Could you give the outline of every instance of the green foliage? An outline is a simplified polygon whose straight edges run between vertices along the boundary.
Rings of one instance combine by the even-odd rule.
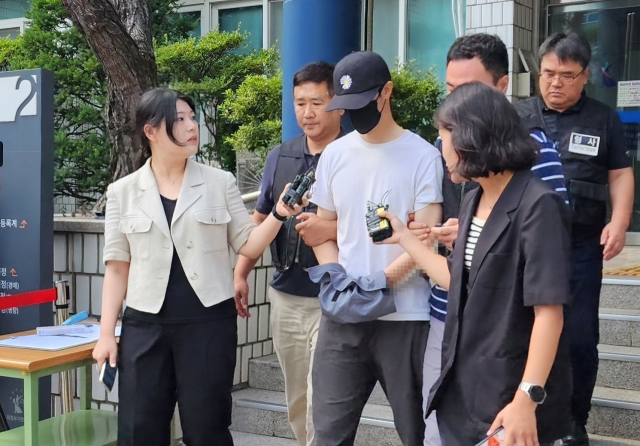
[[[228,91],[236,91],[249,76],[270,76],[274,74],[278,55],[274,49],[253,51],[247,55],[237,55],[237,50],[245,47],[248,34],[237,31],[229,33],[216,30],[198,39],[185,39],[170,45],[157,48],[156,57],[160,79],[193,98],[213,141],[202,145],[199,155],[200,159],[217,162],[225,169],[235,172],[236,159],[232,144],[226,139],[237,131],[243,121],[231,120],[220,113],[220,107]]]
[[[11,70],[42,68],[53,71],[54,77],[55,183],[55,194],[75,197],[86,203],[94,201],[96,196],[102,193],[111,177],[109,144],[103,113],[106,99],[107,81],[100,64],[85,39],[71,22],[61,0],[31,0],[31,7],[26,13],[29,24],[23,35],[16,40],[0,39],[0,70]],[[194,27],[187,19],[174,19],[171,15],[181,4],[178,0],[151,0],[154,38],[170,43],[185,37]]]
[[[240,124],[237,130],[225,139],[237,152],[247,151],[255,153],[263,162],[269,150],[281,141],[281,120],[282,76],[278,75],[273,77],[251,76],[235,91],[228,91],[224,102],[221,107],[221,115],[233,122]],[[392,71],[392,78],[394,85],[392,97],[393,115],[399,125],[418,134],[428,141],[433,142],[437,136],[437,131],[432,124],[432,116],[444,96],[444,87],[432,70],[424,71],[417,69],[414,62],[409,62]]]
[[[181,6],[181,0],[149,0],[152,13],[152,29],[153,37],[156,42],[168,43],[172,43],[188,37],[189,33],[194,30],[195,25],[189,18],[175,14],[176,10]]]
[[[19,47],[20,42],[18,38],[18,40],[13,40],[12,41],[10,37],[0,38],[0,71],[7,71],[12,60]]]
[[[94,195],[103,191],[109,172],[109,149],[102,112],[106,95],[106,80],[99,63],[83,37],[75,27],[69,25],[68,15],[60,0],[32,0],[30,9],[25,15],[30,22],[23,35],[15,41],[16,47],[7,67],[11,70],[43,68],[54,72],[55,85],[54,112],[55,146],[55,195],[66,195],[78,198],[82,201],[91,201]]]
[[[435,111],[440,104],[444,97],[444,87],[432,69],[427,71],[417,69],[414,60],[400,66],[392,72],[392,79],[394,86],[392,97],[392,107],[394,118],[399,125],[416,133],[426,140],[433,143],[437,137],[437,131],[433,125],[432,118]]]
[[[252,152],[256,154],[263,160],[270,149],[281,142],[282,134],[282,123],[281,119],[282,111],[282,76],[280,72],[275,76],[270,77],[260,76],[248,76],[236,91],[227,90],[225,99],[220,108],[221,116],[239,126],[236,132],[226,137],[225,141],[237,152]]]

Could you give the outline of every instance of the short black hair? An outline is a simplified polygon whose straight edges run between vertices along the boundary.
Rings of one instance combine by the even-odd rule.
[[[334,96],[334,88],[333,81],[334,65],[322,61],[320,62],[314,62],[306,65],[295,73],[293,80],[293,88],[294,88],[304,83],[309,82],[319,84],[326,82],[330,95]]]
[[[539,51],[539,61],[541,62],[544,57],[553,52],[562,62],[571,61],[578,63],[585,69],[589,66],[592,54],[590,45],[586,38],[573,32],[566,33],[556,33],[548,37],[541,45]]]
[[[176,104],[178,100],[182,100],[186,102],[194,113],[196,109],[193,100],[189,97],[178,91],[168,88],[155,88],[144,93],[136,110],[136,134],[140,139],[143,150],[143,157],[148,158],[151,154],[149,141],[144,132],[144,127],[147,125],[157,128],[164,120],[168,137],[176,144],[181,145],[175,138],[173,132],[173,128],[177,118]]]
[[[484,33],[475,34],[459,37],[450,48],[447,57],[447,66],[451,61],[464,60],[469,60],[478,57],[487,71],[492,74],[495,84],[504,76],[508,74],[509,66],[509,61],[507,49],[503,41],[497,36]]]
[[[503,93],[492,87],[479,82],[472,82],[458,87],[449,95],[435,113],[434,120],[436,126],[451,131],[453,148],[460,159],[454,169],[459,175],[467,179],[486,177],[492,172],[496,174],[506,171],[515,171],[529,169],[534,165],[537,159],[538,146],[525,129],[514,107]]]

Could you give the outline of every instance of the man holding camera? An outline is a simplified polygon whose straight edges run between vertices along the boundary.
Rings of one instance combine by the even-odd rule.
[[[329,240],[313,249],[322,265],[339,264],[349,277],[357,280],[384,271],[390,276],[402,276],[403,271],[412,269],[414,265],[396,262],[404,252],[399,246],[375,244],[368,232],[367,210],[388,204],[390,212],[405,218],[415,212],[415,220],[431,227],[441,220],[442,161],[437,149],[415,134],[402,128],[393,119],[391,98],[393,89],[389,68],[379,55],[367,51],[351,53],[337,64],[334,75],[336,93],[329,110],[348,110],[355,131],[329,145],[320,160],[312,201],[317,205],[319,217],[338,224],[338,241]],[[422,367],[429,326],[429,287],[422,275],[415,273],[401,283],[392,287],[385,299],[393,299],[396,311],[376,319],[363,317],[361,322],[340,323],[341,315],[323,313],[313,367],[314,424],[317,446],[353,445],[362,411],[377,381],[382,385],[393,411],[396,428],[404,445],[422,445],[425,427],[422,406]],[[339,303],[343,295],[357,292],[351,286],[343,293],[337,293],[333,300]],[[351,300],[345,310],[353,309]]]
[[[285,222],[271,245],[271,254],[276,271],[270,285],[271,318],[274,347],[284,375],[289,422],[300,446],[313,445],[314,431],[311,412],[311,372],[321,312],[318,300],[319,286],[309,279],[306,269],[318,265],[312,247],[336,239],[336,222],[320,219],[315,215],[316,207],[310,204],[302,214]],[[278,218],[275,208],[276,201],[288,183],[292,182],[297,175],[303,175],[311,168],[316,166],[320,155],[327,145],[343,135],[340,124],[343,111],[325,111],[334,94],[333,79],[333,66],[324,62],[310,63],[296,73],[293,80],[295,112],[298,124],[304,133],[273,148],[266,159],[260,196],[252,217],[254,223],[259,224],[272,212]],[[234,274],[236,308],[240,317],[249,317],[247,277],[257,261],[240,256]]]

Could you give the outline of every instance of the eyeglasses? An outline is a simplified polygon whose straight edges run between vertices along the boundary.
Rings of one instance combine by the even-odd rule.
[[[553,83],[557,77],[563,84],[568,85],[572,85],[577,78],[584,72],[586,68],[583,68],[577,75],[563,74],[556,74],[549,72],[545,72],[541,74],[541,79],[549,84]]]

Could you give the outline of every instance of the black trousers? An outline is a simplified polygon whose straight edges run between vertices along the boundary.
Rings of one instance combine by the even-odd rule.
[[[170,424],[177,399],[183,433],[184,443],[189,446],[234,446],[230,431],[232,402],[231,391],[236,360],[237,328],[237,317],[206,322],[175,324],[160,324],[147,322],[124,317],[118,355],[119,386],[118,446],[168,446],[170,442]]]
[[[585,240],[573,240],[572,245],[572,274],[570,283],[572,298],[572,303],[566,319],[566,328],[569,336],[573,378],[572,410],[575,423],[582,426],[586,425],[591,405],[591,399],[596,381],[599,361],[597,346],[599,342],[599,302],[602,280],[603,258],[603,250],[598,237]]]
[[[377,381],[381,383],[393,411],[396,428],[403,444],[407,446],[423,446],[425,426],[422,404],[423,361],[429,329],[429,321],[376,321],[353,324],[342,324],[333,322],[323,316],[321,320],[312,371],[313,393],[313,418],[316,446],[350,446],[354,444],[357,429],[363,409]]]

